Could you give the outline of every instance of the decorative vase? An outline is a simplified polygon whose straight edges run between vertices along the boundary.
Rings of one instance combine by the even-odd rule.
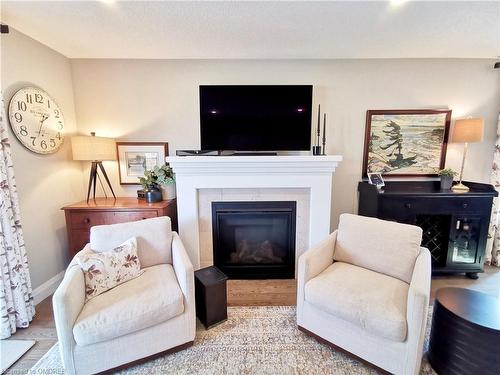
[[[145,194],[146,202],[151,203],[153,203],[158,202],[162,200],[162,193],[159,189],[153,188],[145,191]]]
[[[162,195],[162,199],[164,200],[168,200],[176,198],[176,187],[175,183],[170,183],[172,184],[165,185],[161,185],[160,187]]]
[[[453,176],[441,176],[440,179],[440,186],[441,190],[450,190],[452,186],[453,182]]]

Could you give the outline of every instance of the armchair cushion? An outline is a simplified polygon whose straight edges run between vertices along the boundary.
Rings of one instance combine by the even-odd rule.
[[[409,284],[411,280],[416,259],[420,252],[420,245],[422,237],[422,229],[416,226],[349,214],[342,214],[340,218],[334,256],[334,260],[348,263],[365,268],[397,278]]]
[[[184,311],[183,295],[179,286],[173,267],[169,263],[146,268],[141,276],[122,284],[88,301],[84,306],[73,327],[73,334],[77,344],[83,346],[108,340],[150,327],[171,319]]]
[[[322,311],[352,323],[373,334],[388,339],[401,342],[405,341],[407,330],[406,312],[407,308],[407,300],[409,285],[398,279],[363,268],[343,262],[335,262],[316,277],[305,283],[305,300]]]
[[[92,226],[90,232],[90,246],[92,250],[99,252],[110,251],[132,237],[137,237],[138,254],[141,265],[144,268],[164,263],[172,264],[172,258],[171,249],[172,237],[171,222],[169,217],[164,216],[160,217],[131,222],[107,225]]]

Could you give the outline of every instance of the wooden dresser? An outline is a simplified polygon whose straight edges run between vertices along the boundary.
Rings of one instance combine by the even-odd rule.
[[[69,205],[62,208],[65,212],[67,232],[68,236],[70,257],[72,257],[86,245],[89,241],[90,233],[90,228],[95,225],[113,224],[140,220],[162,216],[169,216],[172,221],[172,229],[177,231],[177,208],[175,199],[153,203],[148,203],[144,200],[140,200],[136,198],[125,198],[97,198],[88,202],[84,201]]]

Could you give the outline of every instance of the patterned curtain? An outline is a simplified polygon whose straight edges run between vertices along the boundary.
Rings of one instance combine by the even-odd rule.
[[[485,263],[500,267],[500,204],[500,197],[494,199],[487,243]],[[500,113],[498,119],[497,132],[497,136],[494,153],[494,158],[492,167],[491,182],[497,191],[500,193]]]
[[[0,91],[0,198],[0,293],[1,339],[7,338],[16,331],[16,327],[27,327],[34,316],[35,311],[26,253],[21,225],[19,207],[7,129],[3,96]]]

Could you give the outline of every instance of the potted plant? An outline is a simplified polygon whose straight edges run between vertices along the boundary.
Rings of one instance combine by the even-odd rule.
[[[440,176],[440,186],[441,190],[450,190],[452,185],[454,176],[458,175],[457,174],[456,172],[449,168],[448,168],[437,171],[439,176]]]
[[[143,187],[145,194],[146,201],[149,203],[157,202],[162,200],[162,194],[159,188],[159,184],[157,179],[157,175],[155,174],[153,170],[146,170],[143,177],[139,178],[140,182]]]
[[[157,177],[157,181],[160,187],[161,193],[162,191],[163,200],[171,199],[175,198],[176,194],[175,183],[175,177],[172,168],[168,165],[164,165],[160,167],[155,166],[153,170],[154,173]]]

